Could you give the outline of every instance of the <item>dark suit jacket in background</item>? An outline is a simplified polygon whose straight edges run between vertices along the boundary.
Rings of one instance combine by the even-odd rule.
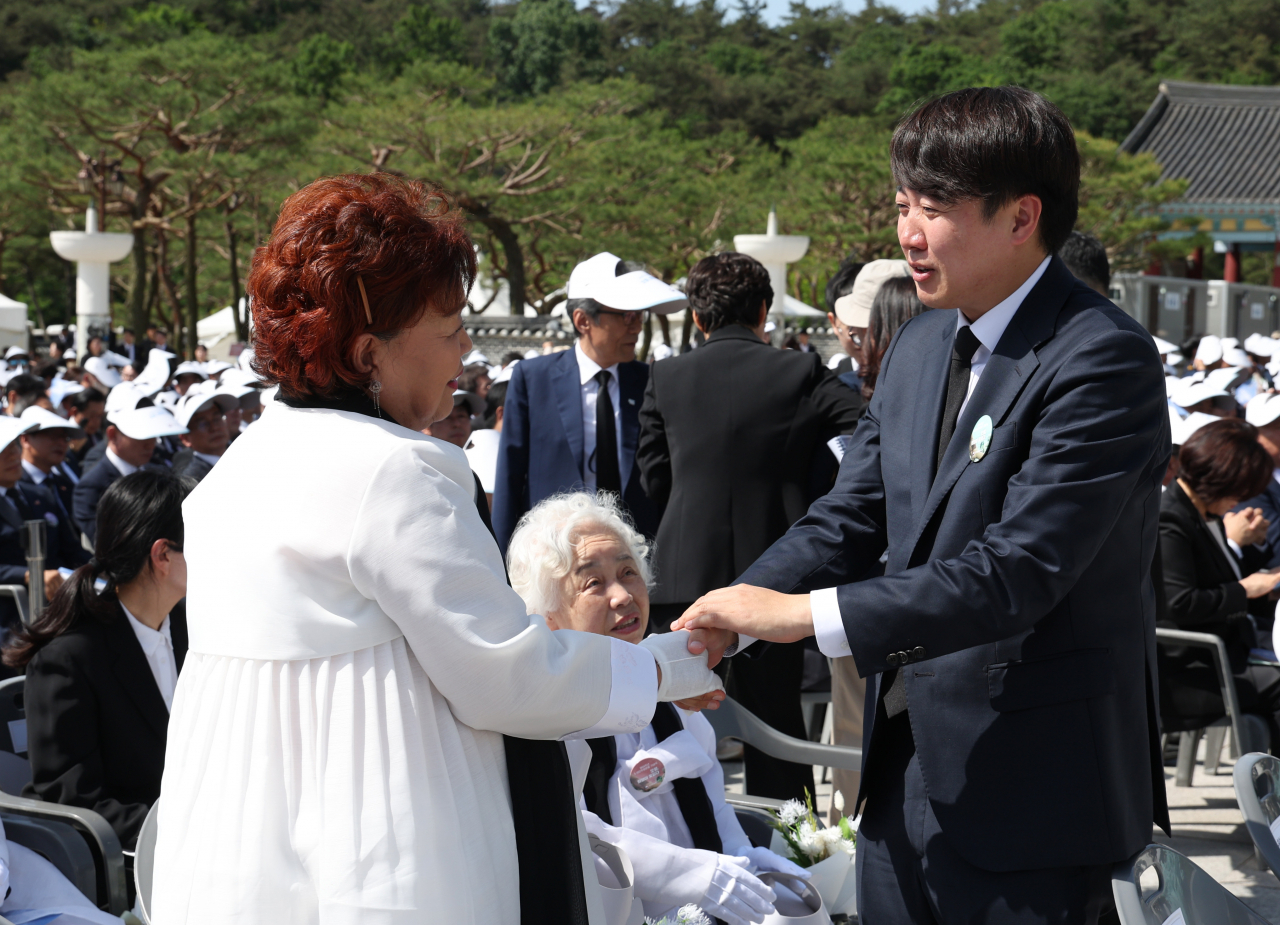
[[[1261,495],[1250,499],[1237,507],[1236,510],[1255,507],[1260,509],[1270,524],[1264,546],[1265,557],[1260,568],[1274,568],[1280,565],[1280,483],[1273,478],[1269,482],[1267,487]]]
[[[33,778],[23,794],[51,802],[89,808],[104,816],[118,834],[124,847],[131,850],[147,812],[159,795],[164,762],[169,714],[141,647],[122,610],[109,623],[90,618],[82,619],[39,651],[27,667],[24,695]],[[170,616],[170,629],[177,668],[181,671],[188,645],[184,605],[180,603]]]
[[[1155,601],[1150,574],[1170,438],[1162,369],[1148,332],[1103,297],[1077,282],[1055,257],[1007,327],[965,408],[935,478],[934,463],[957,321],[956,311],[927,311],[901,326],[886,355],[876,392],[843,461],[837,485],[740,579],[745,583],[791,593],[835,587],[853,658],[868,682],[868,705],[878,704],[881,677],[901,652],[911,653],[903,678],[916,751],[934,815],[950,843],[968,863],[991,872],[1101,865],[1129,857],[1150,841],[1153,818],[1168,827],[1156,708]],[[980,461],[970,461],[969,435],[984,414],[995,424],[989,447]],[[875,710],[868,708],[864,731],[864,789],[877,761]],[[859,581],[886,551],[885,576]]]
[[[179,462],[176,456],[173,471],[175,475],[193,479],[199,482],[212,471],[213,465],[191,452],[182,457]]]
[[[113,482],[121,477],[121,472],[106,458],[102,458],[78,483],[73,494],[74,504],[73,516],[78,527],[92,542],[96,536],[96,518],[98,505],[102,495]]]
[[[62,513],[52,495],[45,489],[30,482],[19,481],[15,486],[22,496],[32,516],[46,521],[46,548],[45,569],[50,570],[60,568],[74,569],[88,561],[89,554],[81,545],[78,532]],[[24,577],[27,571],[26,552],[23,544],[22,525],[23,519],[7,498],[0,498],[0,584],[24,584]],[[18,622],[17,608],[9,597],[0,597],[0,627],[15,627]]]
[[[840,383],[814,353],[774,349],[741,324],[715,330],[702,348],[654,364],[640,414],[640,435],[636,458],[647,496],[665,509],[656,537],[654,603],[691,603],[705,593],[729,585],[799,518],[814,499],[809,479],[815,455],[830,454],[823,441],[838,434],[851,434],[866,405],[860,396]]]
[[[559,492],[584,489],[584,436],[580,374],[574,348],[551,355],[525,360],[516,365],[506,395],[493,502],[493,527],[503,554],[521,516],[540,501]],[[638,414],[650,373],[648,364],[633,361],[617,366],[621,408],[620,445],[625,455],[635,457],[639,429]],[[656,532],[662,509],[651,502],[641,486],[639,467],[633,463],[623,489],[622,500],[641,532],[651,538]]]

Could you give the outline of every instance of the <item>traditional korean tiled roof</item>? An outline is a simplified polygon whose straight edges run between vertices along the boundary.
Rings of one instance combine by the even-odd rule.
[[[1160,84],[1158,97],[1120,147],[1130,153],[1152,152],[1164,168],[1163,179],[1183,178],[1191,182],[1184,203],[1280,203],[1280,87],[1238,86],[1166,81]]]

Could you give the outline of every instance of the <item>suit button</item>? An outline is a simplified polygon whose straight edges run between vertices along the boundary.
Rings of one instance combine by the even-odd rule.
[[[900,665],[906,665],[910,660],[910,656],[906,651],[901,651],[897,653],[897,655]]]
[[[912,651],[913,658],[917,661],[924,660],[926,657],[926,650],[922,647],[917,647]]]
[[[898,666],[899,662],[898,655],[897,653],[889,653],[886,659],[887,662],[890,667],[894,667]]]

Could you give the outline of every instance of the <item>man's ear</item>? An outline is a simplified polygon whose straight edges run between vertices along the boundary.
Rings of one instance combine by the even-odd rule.
[[[589,329],[591,324],[591,319],[585,312],[580,309],[575,309],[572,314],[571,320],[575,329],[579,335],[585,335]]]

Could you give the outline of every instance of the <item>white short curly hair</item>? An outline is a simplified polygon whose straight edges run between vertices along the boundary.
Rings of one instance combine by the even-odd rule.
[[[513,589],[524,599],[528,614],[545,614],[558,612],[564,604],[563,585],[572,568],[576,549],[583,537],[603,530],[614,535],[627,547],[646,586],[652,588],[651,548],[643,536],[637,531],[613,494],[604,491],[596,495],[575,492],[555,495],[542,501],[522,517],[509,543],[507,557],[508,572]]]

